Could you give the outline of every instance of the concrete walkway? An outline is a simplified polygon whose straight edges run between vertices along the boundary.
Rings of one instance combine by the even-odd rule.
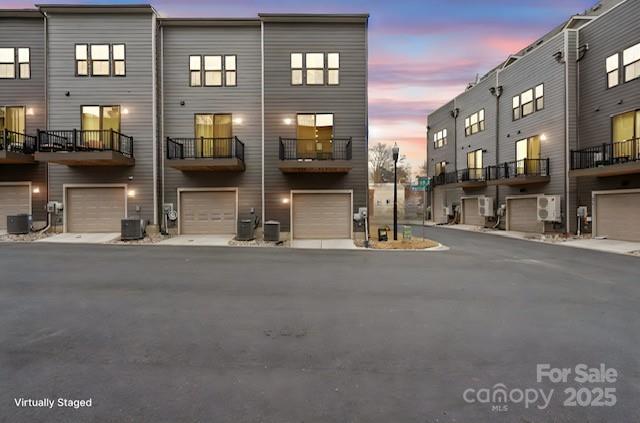
[[[603,239],[578,239],[574,240],[569,240],[558,244],[565,246],[579,248],[625,254],[633,252],[640,255],[640,242],[633,242],[613,240]]]
[[[214,235],[210,234],[206,234],[204,235],[179,235],[159,242],[157,245],[180,246],[228,246],[230,241],[234,238],[233,234]]]
[[[324,239],[322,240],[293,240],[290,244],[292,248],[309,249],[357,249],[352,239]]]
[[[121,233],[61,233],[63,234],[58,234],[48,237],[36,240],[33,242],[54,243],[77,243],[100,244],[108,243],[120,237]]]

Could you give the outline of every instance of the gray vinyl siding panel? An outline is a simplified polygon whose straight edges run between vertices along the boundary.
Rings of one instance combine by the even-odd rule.
[[[578,64],[579,80],[579,90],[578,145],[579,149],[611,142],[611,134],[612,128],[611,117],[624,112],[640,108],[640,78],[626,83],[622,82],[616,87],[607,90],[605,64],[606,58],[640,42],[640,27],[638,23],[640,16],[640,1],[628,0],[579,30],[580,45],[589,44],[589,50]],[[606,190],[640,188],[640,174],[600,178],[582,177],[577,179],[578,187],[577,205],[586,205],[591,211],[591,194],[593,190]],[[624,72],[621,67],[621,77]]]
[[[0,18],[0,47],[9,47],[13,48],[26,47],[30,48],[31,78],[23,80],[19,79],[0,79],[0,106],[23,106],[27,109],[32,109],[34,114],[25,116],[26,134],[36,135],[37,130],[46,126],[45,80],[44,75],[45,70],[44,49],[44,19],[32,18],[8,18]],[[32,203],[33,217],[35,221],[46,221],[47,181],[47,163],[37,163],[30,165],[0,165],[0,182],[31,181],[34,187],[41,189],[39,194],[32,194]]]
[[[455,108],[453,100],[429,114],[427,120],[427,124],[429,128],[427,132],[427,146],[428,176],[435,176],[435,164],[444,161],[448,163],[447,167],[454,171],[455,163],[455,119],[451,116],[451,112]],[[434,134],[445,129],[447,130],[447,144],[441,148],[434,148]]]
[[[154,218],[153,173],[153,150],[154,146],[153,121],[154,114],[153,91],[153,14],[78,14],[49,13],[49,68],[48,72],[49,92],[49,129],[81,129],[81,105],[118,105],[129,110],[129,114],[121,115],[121,132],[134,138],[135,167],[72,167],[50,164],[50,191],[52,199],[62,201],[64,184],[107,184],[126,183],[128,188],[136,191],[136,196],[128,200],[128,216],[138,216],[153,223]],[[75,77],[74,47],[76,43],[99,44],[125,43],[126,47],[126,77]],[[135,211],[137,207],[141,208],[140,212]]]
[[[289,231],[289,204],[282,203],[283,198],[289,198],[290,190],[296,189],[353,190],[354,210],[366,206],[368,188],[367,135],[367,27],[364,23],[278,23],[264,22],[265,119],[264,159],[265,163],[265,208],[266,218],[281,221],[283,231]],[[279,137],[296,138],[296,113],[334,113],[334,137],[352,137],[352,170],[347,174],[283,174],[278,168]],[[290,86],[290,54],[294,52],[340,52],[340,86]],[[294,123],[288,126],[283,123],[284,118],[291,118]]]
[[[164,189],[165,203],[173,203],[177,208],[177,189],[185,187],[238,187],[238,212],[241,219],[249,215],[250,208],[254,208],[257,216],[261,216],[262,152],[261,129],[261,32],[259,26],[193,27],[170,26],[163,28],[164,72],[164,144],[167,137],[194,137],[194,114],[199,113],[231,113],[233,117],[242,119],[242,123],[233,123],[233,132],[245,145],[245,172],[183,172],[169,167],[171,160],[165,159],[165,172]],[[237,55],[237,87],[189,87],[189,55]],[[186,105],[180,106],[182,100]]]
[[[520,187],[499,186],[499,204],[505,204],[505,197],[523,194],[535,194],[564,195],[565,177],[565,147],[566,93],[565,89],[566,83],[565,63],[560,63],[552,56],[557,52],[562,52],[566,58],[564,50],[565,38],[564,33],[560,33],[506,68],[499,72],[499,82],[503,89],[503,93],[500,99],[500,124],[499,157],[501,163],[516,160],[516,141],[538,135],[546,135],[546,141],[541,141],[541,158],[550,158],[550,183]],[[512,101],[514,96],[534,87],[544,83],[544,108],[516,121],[512,120]]]

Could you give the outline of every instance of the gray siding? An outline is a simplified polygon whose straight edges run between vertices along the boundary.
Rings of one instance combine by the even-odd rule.
[[[621,52],[626,48],[640,42],[640,27],[637,22],[640,15],[640,1],[628,0],[579,30],[579,45],[589,44],[589,50],[578,64],[579,74],[579,114],[578,149],[611,142],[611,117],[624,112],[640,108],[640,78],[610,89],[606,89],[605,59],[610,55]],[[578,192],[577,205],[591,206],[591,191],[598,190],[640,188],[640,175],[628,175],[617,177],[593,178],[584,177],[578,178]]]
[[[26,133],[34,136],[37,130],[46,126],[46,112],[44,70],[45,65],[44,56],[44,18],[13,18],[0,18],[0,47],[30,47],[31,79],[26,80],[14,79],[0,79],[0,106],[23,106],[33,110],[33,115],[26,115]],[[47,163],[39,163],[31,165],[0,165],[0,182],[21,181],[30,181],[40,189],[40,194],[32,194],[33,219],[37,221],[46,221],[47,181]]]
[[[367,47],[366,23],[278,23],[264,22],[265,122],[264,156],[265,164],[265,205],[266,219],[280,220],[284,232],[289,229],[289,205],[282,202],[282,198],[288,198],[291,189],[343,189],[353,190],[355,210],[366,205],[367,201]],[[353,169],[347,175],[327,174],[283,174],[278,168],[279,136],[296,138],[296,125],[284,125],[283,119],[290,118],[295,122],[296,114],[306,112],[334,113],[334,137],[353,137]],[[290,56],[291,52],[340,52],[340,86],[290,86]]]
[[[454,101],[452,100],[438,109],[428,115],[427,123],[428,127],[427,136],[427,149],[428,171],[428,176],[435,176],[435,164],[446,160],[449,170],[454,170],[456,157],[455,144],[455,120],[450,114],[454,108]],[[434,148],[433,138],[434,134],[444,129],[447,129],[447,144],[441,148]]]
[[[49,69],[48,73],[49,93],[49,129],[79,129],[81,125],[80,111],[82,105],[118,105],[129,110],[129,114],[123,114],[121,120],[121,132],[134,138],[134,154],[136,162],[134,167],[72,167],[50,164],[50,192],[52,199],[62,200],[63,184],[96,184],[125,183],[137,192],[135,197],[128,200],[128,216],[139,216],[149,221],[154,222],[153,169],[154,134],[153,129],[154,108],[153,97],[153,30],[155,22],[152,14],[77,14],[49,13]],[[74,70],[74,47],[75,43],[126,43],[126,77],[76,77]],[[142,208],[139,214],[136,207]]]
[[[183,172],[169,167],[170,160],[165,159],[164,202],[177,205],[177,189],[183,187],[239,187],[239,217],[244,219],[249,213],[250,208],[255,208],[257,216],[261,216],[262,152],[261,128],[261,32],[259,22],[256,26],[192,27],[167,26],[163,28],[164,122],[164,136],[162,142],[168,137],[194,137],[194,114],[199,113],[231,113],[233,117],[242,119],[242,123],[233,123],[233,132],[245,145],[245,160],[246,170],[242,172]],[[237,87],[189,87],[188,55],[237,55]],[[184,106],[180,105],[181,101],[185,102]]]

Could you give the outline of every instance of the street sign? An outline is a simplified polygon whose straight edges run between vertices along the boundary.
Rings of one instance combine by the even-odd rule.
[[[418,177],[418,184],[416,185],[412,185],[411,188],[412,191],[418,191],[416,192],[428,190],[431,184],[431,179],[428,177]]]

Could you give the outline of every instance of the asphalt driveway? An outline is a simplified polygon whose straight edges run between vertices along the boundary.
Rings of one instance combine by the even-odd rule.
[[[640,259],[431,227],[429,236],[451,247],[451,251],[423,253],[241,248],[92,245],[0,244],[0,422],[398,422],[563,422],[630,422],[639,420],[640,370]],[[573,368],[580,363],[616,369],[616,382],[596,383],[536,381],[536,365],[545,363],[553,367]],[[478,401],[477,392],[502,382],[507,390],[554,390],[548,406],[539,410],[540,403],[509,402],[492,409],[492,404]],[[563,405],[569,388],[615,388],[615,406]],[[91,407],[18,407],[14,402],[18,399],[91,399]]]

